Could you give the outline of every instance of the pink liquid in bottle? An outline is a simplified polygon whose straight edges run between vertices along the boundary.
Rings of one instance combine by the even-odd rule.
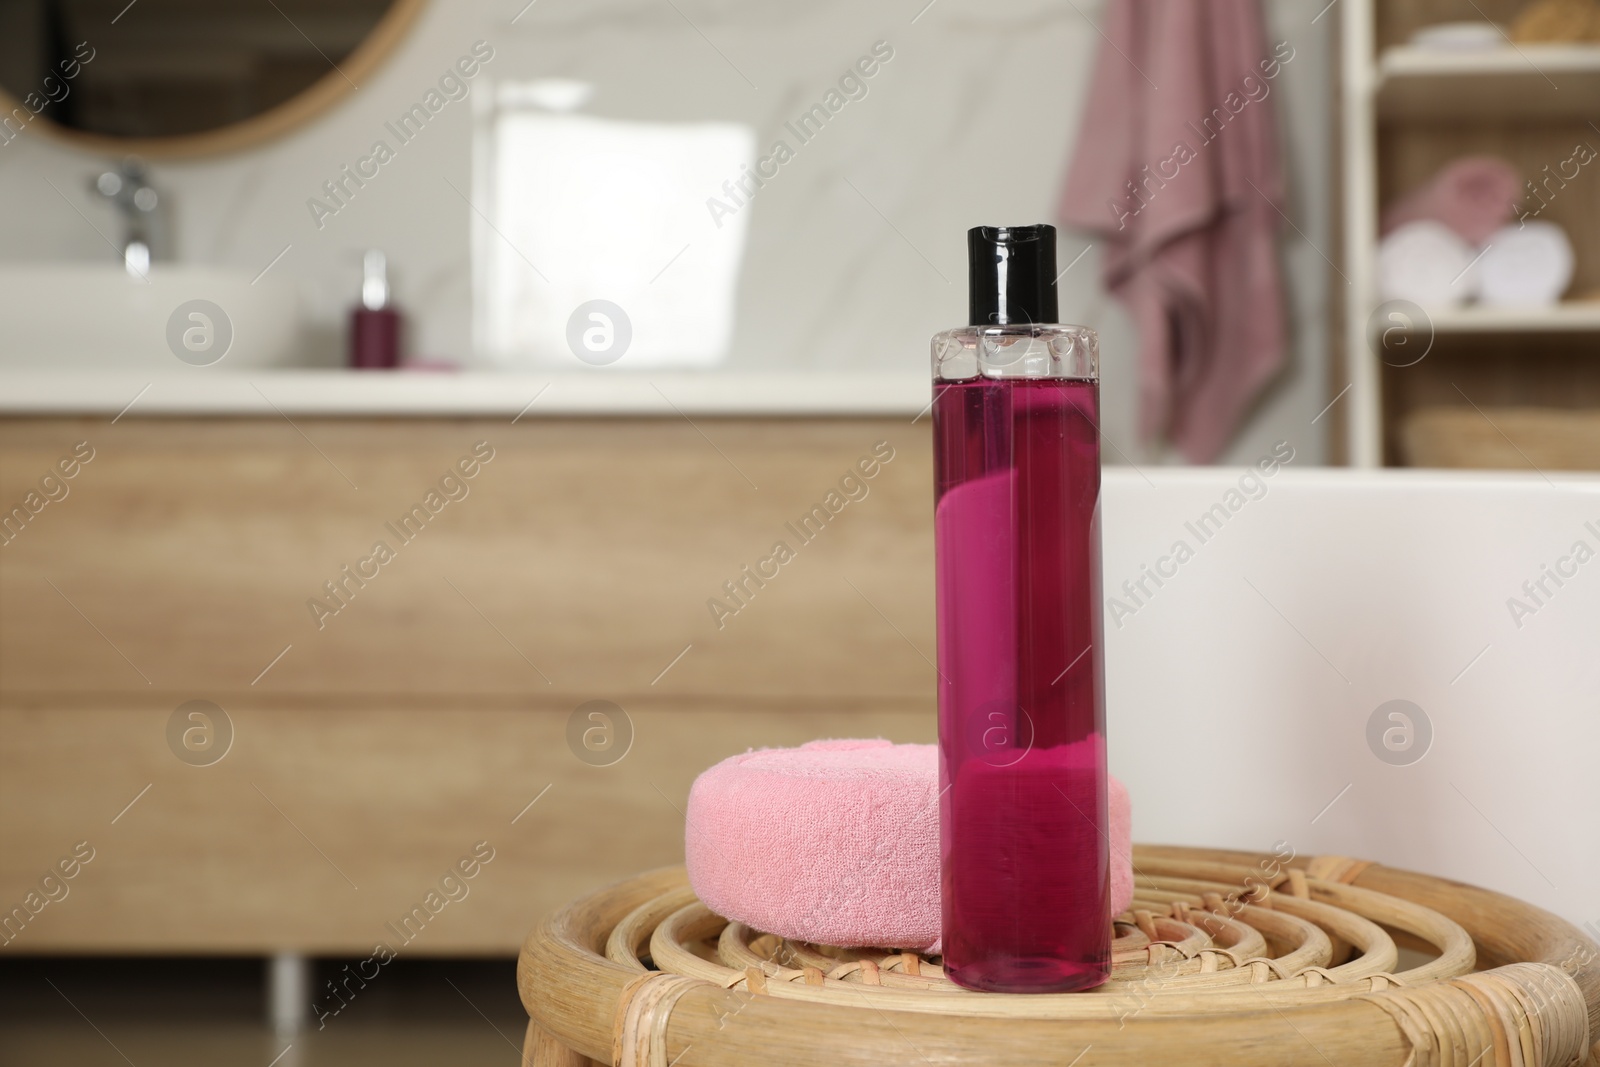
[[[1061,992],[1095,987],[1108,977],[1111,933],[1100,615],[1098,387],[1093,377],[987,377],[935,381],[936,530],[944,968],[953,981],[970,988],[1004,992]]]

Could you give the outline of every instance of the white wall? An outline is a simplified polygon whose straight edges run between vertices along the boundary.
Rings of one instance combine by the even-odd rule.
[[[877,5],[679,0],[536,1],[516,19],[526,0],[435,0],[398,54],[336,109],[299,133],[236,157],[154,165],[180,259],[257,272],[290,245],[273,270],[296,278],[313,325],[310,346],[318,363],[338,362],[344,312],[357,293],[359,251],[378,246],[390,254],[398,302],[412,315],[417,355],[472,361],[471,208],[454,189],[471,192],[472,100],[451,104],[342,211],[317,229],[306,201],[357,157],[477,39],[490,41],[497,53],[474,84],[475,99],[490,79],[568,76],[597,84],[591,114],[668,122],[714,118],[750,123],[766,146],[880,38],[896,54],[870,82],[867,96],[851,103],[749,204],[750,234],[731,364],[750,371],[781,366],[925,373],[927,336],[965,318],[964,230],[971,225],[1052,220],[1099,36],[1091,23],[1100,6],[1024,0],[917,0]],[[1272,39],[1292,42],[1297,54],[1274,86],[1288,148],[1294,229],[1284,230],[1293,326],[1291,366],[1258,407],[1223,461],[1249,461],[1283,437],[1296,440],[1303,463],[1323,463],[1326,420],[1310,425],[1326,402],[1331,186],[1329,53],[1335,21],[1289,0],[1267,0]],[[107,260],[118,223],[88,184],[106,162],[31,132],[0,148],[0,259]],[[1062,317],[1096,326],[1103,332],[1105,433],[1138,463],[1166,461],[1135,446],[1133,332],[1098,284],[1097,252],[1091,251],[1062,280]],[[713,225],[703,203],[684,205],[685,239]],[[1063,266],[1085,246],[1082,236],[1062,233]]]

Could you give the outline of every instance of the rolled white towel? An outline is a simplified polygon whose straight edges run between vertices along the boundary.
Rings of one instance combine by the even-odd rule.
[[[1422,307],[1447,307],[1462,304],[1476,291],[1477,253],[1464,239],[1442,223],[1422,219],[1398,227],[1380,241],[1377,258],[1377,283],[1382,298],[1408,300]]]
[[[1483,304],[1505,306],[1545,306],[1557,303],[1570,284],[1574,273],[1574,253],[1569,239],[1562,229],[1554,223],[1538,220],[1519,225],[1506,226],[1490,236],[1477,268],[1477,295]]]
[[[1421,28],[1411,36],[1411,45],[1431,51],[1480,51],[1502,48],[1506,39],[1503,28],[1497,24],[1481,20],[1439,23]]]

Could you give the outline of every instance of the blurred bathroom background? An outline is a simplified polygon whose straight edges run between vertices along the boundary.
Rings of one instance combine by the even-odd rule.
[[[823,374],[842,402],[905,382],[914,391],[927,379],[926,337],[965,319],[965,229],[989,222],[1055,221],[1099,43],[1099,4],[1009,0],[980,8],[944,0],[919,8],[826,4],[801,10],[768,3],[510,3],[456,0],[426,4],[388,56],[324,112],[276,138],[204,158],[146,159],[148,182],[159,196],[156,258],[292,284],[300,318],[294,342],[261,358],[285,366],[339,367],[346,361],[348,312],[360,293],[363,253],[386,254],[393,299],[409,325],[404,358],[431,367],[583,372],[564,342],[567,313],[582,300],[604,294],[633,319],[636,348],[616,370],[678,366],[730,374]],[[1265,5],[1267,32],[1294,54],[1270,88],[1280,121],[1289,195],[1282,238],[1291,355],[1223,455],[1247,460],[1318,415],[1330,396],[1331,258],[1336,253],[1332,70],[1338,19],[1276,0]],[[11,19],[57,9],[96,50],[68,104],[88,100],[91,78],[113,100],[136,78],[142,101],[201,100],[218,105],[256,87],[261,66],[326,66],[297,33],[348,50],[383,3],[193,5],[142,0],[112,25],[119,3],[7,4]],[[8,264],[109,261],[121,222],[94,180],[120,161],[32,131],[0,146],[0,189],[10,204],[0,254]],[[1101,254],[1091,235],[1061,232],[1061,315],[1102,331],[1105,429],[1111,462],[1160,462],[1170,450],[1138,441],[1134,327],[1100,282]],[[391,128],[466,57],[477,72],[403,145]],[[726,190],[782,140],[794,151],[750,197]],[[195,19],[241,21],[200,63],[192,52]],[[395,151],[368,179],[346,178],[381,139]],[[826,122],[788,128],[832,92],[846,101]],[[1328,447],[1313,436],[1302,462],[1323,463]]]
[[[1170,0],[1239,17],[1179,34],[1153,0],[584,0],[0,0],[0,843],[0,1063],[514,1063],[525,1022],[512,973],[518,942],[539,914],[600,882],[681,858],[680,802],[698,768],[745,747],[856,733],[932,740],[929,336],[965,322],[968,227],[1056,224],[1061,318],[1100,331],[1104,462],[1132,479],[1164,466],[1248,466],[1275,454],[1303,467],[1499,469],[1542,479],[1600,467],[1600,0]],[[871,496],[727,632],[706,619],[707,598],[878,441],[891,456]],[[376,972],[371,944],[481,838],[500,857],[399,960]],[[601,698],[627,705],[640,741],[621,769],[600,773],[570,732],[571,714]],[[367,546],[419,512],[431,531],[376,580]]]

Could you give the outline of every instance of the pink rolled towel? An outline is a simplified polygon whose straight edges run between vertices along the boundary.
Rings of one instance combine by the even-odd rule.
[[[815,741],[795,749],[762,749],[726,759],[701,774],[692,787],[687,807],[686,860],[690,881],[699,898],[717,914],[787,938],[821,944],[936,950],[941,928],[938,763],[935,745],[900,745],[879,739]],[[1113,777],[1109,786],[1112,913],[1125,911],[1132,902],[1131,805],[1126,788]]]
[[[1442,168],[1428,183],[1406,195],[1383,212],[1380,229],[1385,235],[1407,223],[1423,220],[1433,220],[1446,225],[1475,247],[1481,245],[1514,215],[1523,184],[1517,170],[1503,159],[1485,156],[1462,157]]]

